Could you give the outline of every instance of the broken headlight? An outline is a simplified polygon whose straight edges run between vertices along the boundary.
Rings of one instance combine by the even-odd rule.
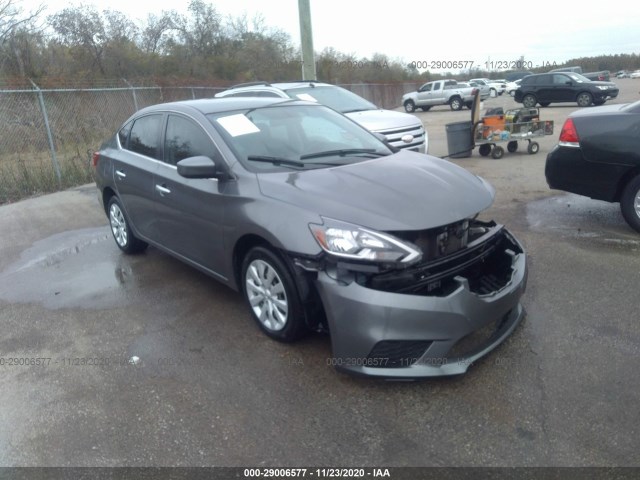
[[[334,256],[346,259],[386,263],[396,263],[409,264],[418,261],[422,258],[422,252],[417,246],[388,234],[371,230],[352,224],[322,217],[324,224],[308,224],[314,237],[323,250]]]

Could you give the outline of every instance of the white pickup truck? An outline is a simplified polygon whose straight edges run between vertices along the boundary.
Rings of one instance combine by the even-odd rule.
[[[407,93],[402,96],[402,104],[407,112],[414,112],[416,108],[420,108],[424,111],[428,111],[431,107],[439,105],[449,105],[452,110],[460,110],[465,105],[471,108],[474,93],[477,89],[473,87],[460,85],[454,80],[439,80],[423,84],[417,91]]]

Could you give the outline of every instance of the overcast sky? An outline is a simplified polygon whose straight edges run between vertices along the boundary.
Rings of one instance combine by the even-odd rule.
[[[518,60],[522,56],[535,67],[543,63],[561,62],[570,58],[603,54],[640,53],[640,2],[573,2],[558,0],[509,1],[488,0],[456,1],[394,0],[388,3],[360,0],[310,0],[315,51],[319,52],[328,47],[360,57],[370,57],[376,51],[406,62],[463,61],[484,67],[484,62],[491,61],[494,65]],[[261,12],[269,26],[277,27],[289,33],[295,45],[299,47],[298,0],[211,0],[221,14],[236,16],[247,13],[249,17]],[[149,12],[158,13],[163,10],[174,10],[185,13],[189,1],[183,0],[86,0],[82,3],[95,5],[100,9],[109,8],[127,13],[132,18],[144,19]],[[80,4],[63,0],[48,0],[46,14],[51,14],[66,7]],[[37,0],[22,0],[21,4],[27,11],[42,2]]]

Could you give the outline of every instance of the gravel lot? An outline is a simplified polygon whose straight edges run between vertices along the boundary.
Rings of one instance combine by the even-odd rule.
[[[326,336],[313,336],[295,345],[281,345],[266,338],[253,323],[238,294],[151,247],[143,256],[123,257],[114,244],[91,185],[0,207],[0,443],[0,466],[626,466],[639,465],[640,429],[640,388],[637,284],[640,267],[640,236],[626,226],[617,206],[547,189],[543,171],[546,154],[556,142],[563,120],[577,107],[575,103],[541,109],[541,118],[557,122],[555,134],[542,139],[539,154],[507,153],[500,161],[473,155],[455,162],[488,179],[498,190],[494,207],[486,215],[506,224],[526,246],[530,262],[530,277],[524,303],[529,316],[503,346],[459,377],[408,383],[394,383],[349,377],[329,367],[330,345]],[[469,119],[469,110],[453,112],[445,106],[418,115],[430,133],[430,154],[447,155],[445,124]],[[639,99],[640,80],[622,79],[617,104]],[[517,108],[510,96],[485,101],[485,107]]]

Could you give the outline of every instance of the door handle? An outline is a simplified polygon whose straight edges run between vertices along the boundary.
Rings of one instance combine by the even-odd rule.
[[[171,190],[161,185],[156,185],[155,188],[161,195],[167,194],[171,193]]]
[[[126,173],[124,171],[120,170],[116,170],[115,172],[118,177],[122,178],[126,178]]]

